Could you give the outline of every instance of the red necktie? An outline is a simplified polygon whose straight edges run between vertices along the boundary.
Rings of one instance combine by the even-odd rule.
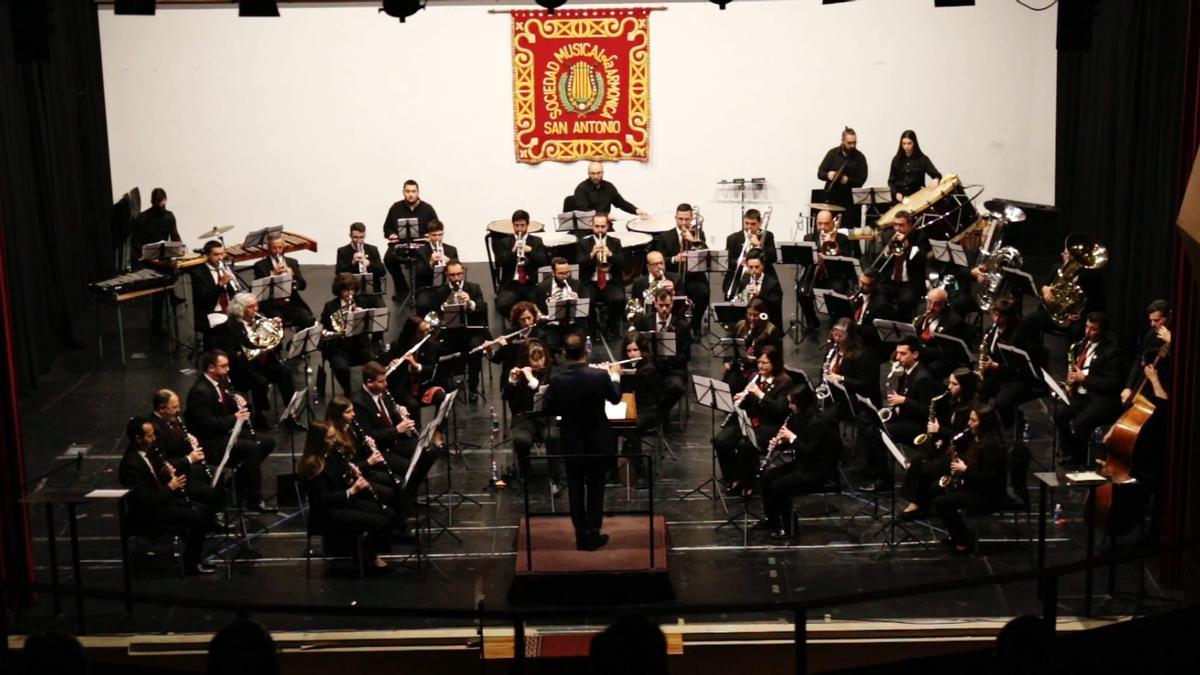
[[[527,272],[525,266],[519,266],[517,270],[517,279],[519,284],[524,285],[527,283]]]
[[[1080,353],[1076,361],[1076,370],[1082,370],[1086,361],[1087,357],[1090,347],[1090,345],[1084,348]]]
[[[596,282],[599,289],[603,291],[607,285],[607,275],[600,263],[597,263]],[[604,242],[597,238],[595,246],[603,246]]]
[[[932,331],[930,318],[926,317],[923,321],[923,329],[921,335],[921,340],[924,342],[930,342],[932,338]]]
[[[867,302],[865,295],[860,302],[858,307],[854,313],[854,319],[855,323],[860,324],[862,323],[862,318]]]

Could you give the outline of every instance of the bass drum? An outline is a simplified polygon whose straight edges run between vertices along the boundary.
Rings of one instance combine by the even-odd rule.
[[[927,186],[907,197],[883,214],[877,221],[877,228],[882,229],[890,228],[893,224],[896,214],[905,210],[917,216],[916,227],[925,231],[929,239],[948,240],[978,219],[978,213],[967,196],[956,174],[949,174],[936,184]]]

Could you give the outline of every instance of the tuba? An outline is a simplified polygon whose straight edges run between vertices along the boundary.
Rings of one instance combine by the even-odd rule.
[[[1052,320],[1060,327],[1067,327],[1070,322],[1070,316],[1081,313],[1086,303],[1086,294],[1077,283],[1078,274],[1083,270],[1099,270],[1106,266],[1109,257],[1107,250],[1103,245],[1086,240],[1071,244],[1071,236],[1067,237],[1065,252],[1067,258],[1058,271],[1056,277],[1049,287],[1050,299],[1043,298],[1044,305]]]
[[[281,319],[269,319],[257,314],[249,330],[248,339],[252,346],[244,351],[247,359],[252,360],[275,349],[281,344],[284,332]]]

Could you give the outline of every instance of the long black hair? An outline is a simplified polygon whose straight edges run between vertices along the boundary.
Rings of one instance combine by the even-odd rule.
[[[923,152],[920,147],[915,131],[910,129],[902,132],[898,146],[897,152],[893,159],[893,163],[897,163],[903,161],[907,156],[904,151],[903,146],[903,140],[908,139],[913,142],[913,149],[912,158],[917,159],[923,156]]]

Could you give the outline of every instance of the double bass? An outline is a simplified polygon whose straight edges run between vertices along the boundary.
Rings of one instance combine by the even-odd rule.
[[[1100,528],[1113,537],[1121,536],[1133,530],[1142,519],[1149,495],[1147,487],[1136,482],[1129,482],[1132,477],[1133,456],[1141,434],[1156,410],[1156,405],[1142,393],[1148,381],[1144,374],[1130,399],[1129,406],[1111,427],[1106,442],[1108,453],[1100,473],[1109,478],[1109,482],[1097,487],[1094,493],[1094,504],[1085,504],[1085,514],[1091,513],[1093,518],[1089,525]],[[1152,364],[1156,369],[1168,354],[1170,343],[1165,343],[1158,351]]]

